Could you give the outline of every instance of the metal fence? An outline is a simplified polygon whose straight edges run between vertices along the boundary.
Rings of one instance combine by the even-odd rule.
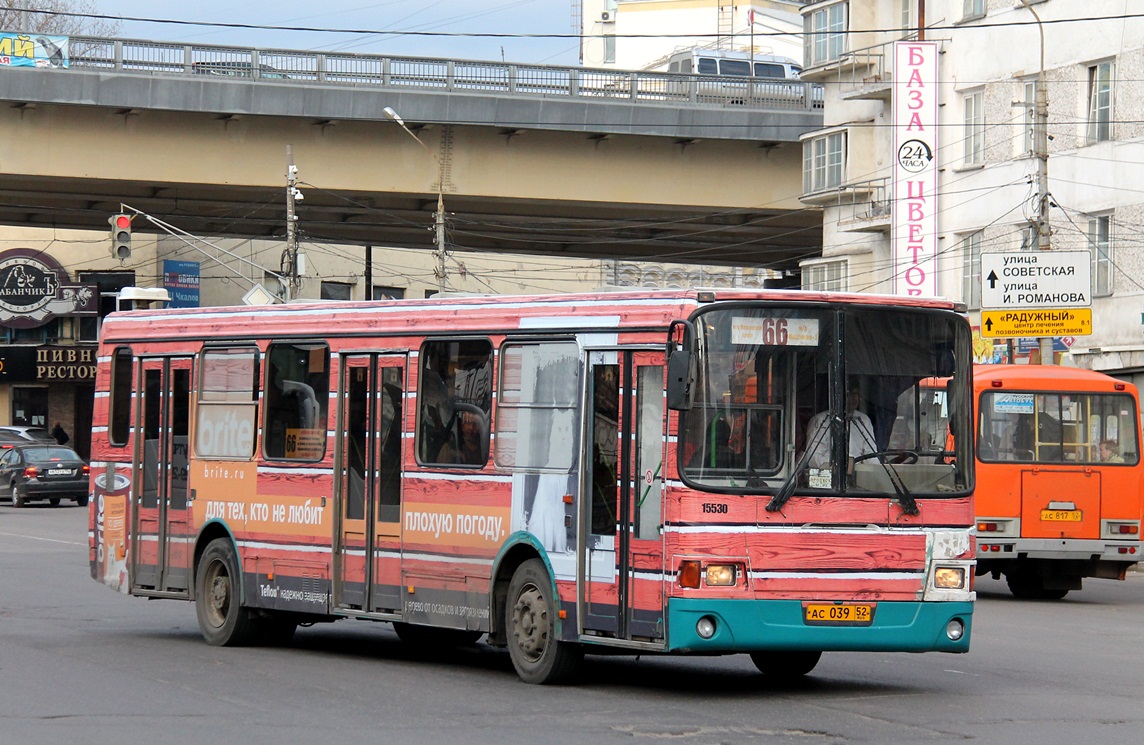
[[[140,40],[91,37],[70,37],[70,66],[152,74],[221,76],[256,79],[283,84],[319,84],[378,87],[399,90],[429,90],[494,93],[525,96],[626,100],[633,102],[672,103],[768,110],[822,110],[823,88],[794,79],[773,79],[679,74],[414,57],[399,57],[179,44]]]

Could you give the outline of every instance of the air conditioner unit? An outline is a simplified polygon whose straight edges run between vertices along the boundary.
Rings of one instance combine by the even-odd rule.
[[[613,12],[609,11],[602,11],[600,17],[600,22],[613,22]]]

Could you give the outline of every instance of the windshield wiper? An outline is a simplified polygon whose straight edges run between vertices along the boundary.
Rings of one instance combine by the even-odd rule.
[[[903,512],[908,515],[919,515],[920,511],[915,500],[898,473],[892,466],[879,460],[887,475],[897,494],[898,500]]]
[[[828,421],[826,427],[819,427],[813,442],[808,442],[801,457],[797,462],[790,475],[783,483],[767,505],[765,509],[769,512],[779,511],[792,496],[799,476],[806,468],[812,454],[817,448],[825,435],[830,429],[830,424]]]
[[[920,511],[912,495],[893,466],[883,461],[881,456],[877,456],[877,461],[883,468],[897,495],[899,503],[904,513],[910,515],[919,515]],[[851,425],[856,427],[860,435],[866,440],[866,444],[876,452],[878,446],[872,439],[870,433],[865,432],[863,427],[859,426],[852,420]]]

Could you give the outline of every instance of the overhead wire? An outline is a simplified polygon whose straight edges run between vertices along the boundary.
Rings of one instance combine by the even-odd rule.
[[[556,33],[470,32],[323,27],[214,21],[193,21],[95,13],[5,7],[0,9],[86,19],[219,28],[339,34],[441,37],[452,38],[587,39],[598,38],[590,34]],[[927,24],[926,33],[941,31],[985,30],[1110,21],[1120,21],[1144,17],[1144,13],[1123,13],[1107,16],[1082,16],[1054,19],[977,22],[965,23]],[[800,36],[844,36],[875,33],[902,33],[902,27],[896,26],[887,28],[872,28],[829,30],[804,30]],[[719,38],[727,35],[722,33],[639,34],[631,33],[617,34],[616,39],[679,38]],[[754,36],[762,38],[791,36],[791,32],[773,31],[755,31]]]

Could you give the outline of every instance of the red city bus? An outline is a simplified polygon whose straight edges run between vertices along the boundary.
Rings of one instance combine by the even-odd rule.
[[[1140,458],[1139,400],[1136,387],[1102,373],[1067,367],[1031,365],[979,365],[973,370],[977,415],[977,490],[978,573],[1004,576],[1013,595],[1023,598],[1061,599],[1071,590],[1080,590],[1085,577],[1124,579],[1127,569],[1139,561],[1142,547],[1140,531],[1144,490],[1144,466]]]
[[[429,645],[486,643],[507,648],[519,676],[530,683],[550,683],[571,675],[586,653],[749,654],[762,673],[803,676],[830,650],[968,652],[973,608],[973,474],[970,447],[961,444],[951,463],[923,463],[888,452],[900,392],[929,377],[949,377],[950,417],[969,430],[972,337],[960,308],[941,300],[779,291],[698,290],[301,304],[256,307],[143,310],[112,314],[102,324],[93,435],[90,557],[92,577],[128,595],[193,601],[204,638],[211,644],[285,643],[299,624],[350,618],[389,622],[405,642]]]

